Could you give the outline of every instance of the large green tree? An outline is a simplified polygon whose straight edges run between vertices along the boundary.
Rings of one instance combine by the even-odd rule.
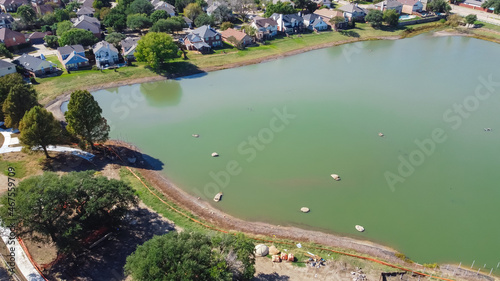
[[[170,17],[170,15],[164,10],[156,10],[150,15],[150,19],[152,23],[153,24],[157,22],[158,20],[162,19],[166,19]]]
[[[184,9],[184,15],[188,18],[194,21],[199,15],[203,14],[203,11],[199,4],[195,3],[189,3]]]
[[[451,11],[451,6],[444,0],[433,0],[427,4],[427,10],[429,10],[438,13],[449,13],[447,12]]]
[[[492,11],[496,14],[500,14],[500,0],[488,0],[482,4],[482,7],[487,9],[491,8],[495,9]]]
[[[0,56],[4,56],[4,57],[12,59],[13,57],[12,53],[6,48],[5,44],[1,43],[0,44]]]
[[[12,73],[14,74],[9,74],[2,77],[0,77],[0,120],[4,119],[3,111],[1,109],[3,108],[3,104],[5,100],[9,94],[11,89],[16,85],[20,85],[24,84],[24,82],[22,76],[18,73]]]
[[[151,22],[149,18],[146,14],[132,14],[127,16],[127,27],[132,30],[138,30],[146,28],[151,26]]]
[[[264,15],[264,17],[269,18],[272,14],[276,13],[281,14],[291,14],[296,12],[295,8],[289,3],[291,2],[283,2],[279,1],[275,4],[269,3],[266,7],[266,11]]]
[[[218,236],[211,238],[206,234],[182,232],[183,233],[172,233],[161,236],[156,236],[137,248],[135,252],[128,257],[124,272],[132,276],[134,280],[152,281],[161,280],[215,280],[219,281],[242,280],[250,280],[255,272],[254,266],[255,260],[253,252],[255,246],[242,235],[234,236]]]
[[[116,32],[112,32],[105,37],[105,41],[106,41],[112,44],[116,47],[118,47],[119,43],[124,39],[127,37],[123,34]]]
[[[383,12],[379,10],[370,10],[366,16],[365,17],[366,22],[368,22],[371,26],[376,27],[377,27],[381,26],[383,19]]]
[[[36,13],[33,8],[29,5],[22,5],[17,9],[17,13],[23,22],[28,25],[32,25],[36,20]]]
[[[182,30],[182,25],[177,21],[173,19],[160,19],[152,26],[151,31],[156,32],[162,32],[173,33],[173,32]]]
[[[387,9],[389,10],[384,11],[383,16],[383,21],[387,24],[394,27],[398,26],[399,22],[399,15],[396,11],[392,9]]]
[[[80,138],[91,145],[92,149],[94,149],[94,143],[98,143],[105,142],[108,138],[110,129],[105,118],[101,116],[102,109],[92,95],[87,90],[77,90],[71,94],[70,100],[68,104],[68,109],[65,115],[66,120],[68,124],[67,127],[68,132]]]
[[[159,72],[163,63],[178,56],[179,49],[173,40],[171,36],[163,33],[153,32],[149,32],[148,34],[142,37],[139,41],[134,54],[138,62],[145,62],[152,68],[156,71]]]
[[[66,32],[72,29],[73,29],[73,24],[71,21],[67,20],[56,23],[58,24],[57,25],[57,28],[56,32],[57,36],[61,36]],[[64,46],[63,44],[62,46]]]
[[[95,175],[95,171],[87,171],[83,172],[73,172],[60,176],[54,173],[46,173],[28,178],[19,183],[16,189],[15,211],[9,210],[11,201],[6,192],[0,199],[0,217],[4,225],[14,225],[17,235],[21,236],[29,234],[39,238],[50,238],[60,251],[73,250],[82,247],[81,240],[88,237],[89,233],[102,227],[112,227],[119,224],[121,218],[131,206],[137,204],[137,199],[130,185],[121,181]]]
[[[117,32],[124,30],[127,26],[127,17],[124,13],[120,13],[112,12],[117,8],[113,8],[110,13],[104,17],[103,22],[103,24],[109,27],[113,28],[114,31],[119,31]]]
[[[226,5],[222,4],[215,9],[212,14],[214,20],[216,24],[220,24],[231,20],[233,16],[233,13],[231,9]]]
[[[134,0],[130,5],[128,11],[131,14],[145,14],[149,16],[154,10],[154,6],[152,5],[150,1],[146,0]]]
[[[54,13],[54,14],[56,18],[57,22],[60,22],[68,20],[69,22],[70,18],[70,12],[68,10],[62,9],[56,9]]]
[[[44,35],[44,40],[47,45],[51,48],[55,48],[54,49],[58,47],[58,42],[59,38],[57,36],[53,35],[46,35],[45,37]]]
[[[2,109],[4,116],[5,126],[11,128],[19,128],[19,123],[27,111],[38,104],[37,97],[37,93],[34,88],[30,85],[24,84],[17,84],[12,86],[8,95],[3,104]]]
[[[74,28],[70,30],[63,33],[61,37],[59,39],[59,45],[61,46],[82,44],[80,45],[87,46],[92,45],[98,42],[99,41],[97,37],[90,31],[86,30]]]
[[[51,158],[46,150],[48,145],[55,145],[59,142],[61,134],[61,127],[58,121],[54,117],[52,113],[40,106],[35,106],[28,111],[21,120],[19,128],[21,134],[19,139],[24,146],[29,149],[40,146],[43,150],[47,158]]]
[[[477,20],[477,15],[473,14],[470,14],[465,17],[466,24],[467,23],[469,25],[474,25],[474,24]]]
[[[204,25],[214,25],[214,21],[213,17],[205,13],[201,13],[194,21],[195,25],[198,27],[200,27]]]

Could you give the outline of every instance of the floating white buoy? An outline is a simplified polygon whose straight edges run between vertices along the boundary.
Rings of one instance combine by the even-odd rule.
[[[384,134],[380,132],[377,134],[381,137],[385,136],[384,135]]]
[[[300,210],[304,213],[307,213],[311,210],[310,209],[306,207],[302,207]]]
[[[356,225],[355,227],[357,231],[358,230],[360,232],[364,232],[365,231],[364,227],[360,225]]]
[[[334,180],[339,181],[340,179],[339,175],[335,174],[331,174],[331,176]]]
[[[214,152],[210,155],[213,157],[217,157],[220,155],[218,153]]]
[[[192,136],[196,138],[197,138],[201,135],[197,134],[193,134]]]

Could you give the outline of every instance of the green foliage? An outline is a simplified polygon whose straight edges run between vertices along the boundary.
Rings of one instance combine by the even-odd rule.
[[[184,9],[188,4],[193,3],[196,1],[194,0],[175,0],[175,1],[174,5],[177,11],[184,11]]]
[[[165,61],[178,57],[178,48],[171,36],[163,33],[154,32],[150,32],[139,40],[134,54],[138,62],[145,62],[153,69],[157,72],[159,72],[162,65]]]
[[[433,0],[427,4],[427,10],[432,11],[438,13],[447,13],[451,10],[451,6],[444,0]]]
[[[127,37],[123,34],[115,32],[113,32],[111,33],[105,37],[105,41],[106,41],[112,44],[116,47],[119,45],[120,41],[121,41]]]
[[[292,14],[296,12],[295,8],[289,3],[291,2],[283,2],[279,1],[275,4],[269,3],[266,7],[266,11],[264,15],[264,17],[269,18],[272,14],[276,13],[281,14]]]
[[[127,26],[127,17],[125,14],[113,12],[116,8],[112,9],[110,13],[104,17],[103,24],[109,27],[111,27],[116,31],[120,31],[124,30]]]
[[[17,9],[17,13],[23,22],[28,25],[32,25],[35,21],[37,16],[35,10],[29,5],[22,5]]]
[[[203,13],[200,15],[194,20],[195,26],[200,27],[204,25],[214,25],[214,20],[212,17],[205,13]]]
[[[14,84],[10,89],[9,93],[7,97],[3,103],[2,109],[4,116],[5,126],[9,128],[19,128],[19,123],[27,111],[38,104],[37,97],[37,93],[34,88],[30,85],[24,84]]]
[[[500,0],[488,0],[482,4],[481,7],[486,9],[493,8],[494,10],[493,12],[496,14],[500,14]]]
[[[98,42],[99,41],[94,35],[91,31],[84,30],[82,29],[77,29],[75,28],[70,30],[63,33],[58,42],[60,46],[71,45],[80,44],[84,46],[87,46],[92,45]]]
[[[422,265],[426,268],[430,268],[434,269],[438,267],[438,264],[436,263],[429,264],[425,263]]]
[[[250,280],[255,272],[254,266],[255,260],[253,253],[254,245],[242,235],[235,236],[225,235],[211,238],[203,234],[194,232],[190,233],[184,232],[180,233],[172,233],[161,236],[157,236],[138,247],[136,251],[128,257],[124,272],[132,276],[134,280],[152,281],[157,280],[228,280]],[[228,258],[229,253],[236,256],[236,259]]]
[[[405,255],[401,253],[395,253],[395,256],[400,259],[407,263],[415,263],[412,260]]]
[[[110,0],[95,0],[93,4],[93,8],[96,9],[101,9],[105,7],[111,7],[111,5]]]
[[[85,90],[77,90],[71,94],[70,100],[68,104],[68,109],[65,115],[66,120],[68,124],[66,128],[69,133],[80,138],[84,141],[90,144],[93,149],[94,147],[94,143],[101,143],[107,141],[109,134],[109,127],[105,118],[101,116],[102,110],[97,102],[89,92]]]
[[[462,22],[463,18],[460,16],[456,14],[454,14],[447,17],[447,21],[446,24],[450,26],[455,27],[459,26]]]
[[[58,40],[59,40],[57,36],[53,35],[46,35],[44,38],[45,43],[51,48],[57,48],[58,46]]]
[[[101,8],[100,10],[96,10],[95,17],[100,18],[98,19],[103,20],[111,11],[111,9],[107,7],[103,7],[105,8]]]
[[[200,7],[204,8],[208,7],[208,3],[204,0],[195,0],[195,4],[196,2],[199,6],[200,4]]]
[[[43,16],[41,20],[44,25],[50,25],[57,24],[57,20],[55,14],[53,13],[48,13],[44,15]],[[75,1],[74,3],[76,3]]]
[[[156,10],[150,15],[150,19],[153,25],[154,24],[159,20],[162,19],[166,19],[170,17],[170,15],[164,10]]]
[[[252,36],[252,37],[256,35],[257,31],[252,25],[248,24],[244,24],[243,26],[242,24],[241,30],[247,34],[247,35]]]
[[[5,100],[8,96],[12,88],[17,85],[23,85],[24,83],[22,76],[18,73],[12,73],[14,74],[9,74],[2,77],[0,77],[0,109],[3,108],[3,104]],[[0,120],[4,119],[3,111],[1,109],[0,112]]]
[[[80,241],[88,236],[90,232],[105,226],[112,227],[118,224],[120,219],[132,205],[138,202],[131,187],[124,182],[112,179],[110,180],[103,176],[95,176],[95,171],[86,171],[84,172],[71,172],[60,177],[54,173],[46,173],[42,175],[28,178],[19,183],[16,190],[16,209],[14,217],[9,216],[9,202],[7,194],[0,198],[0,216],[4,224],[14,223],[18,235],[32,234],[36,236],[50,237],[60,251],[73,250],[81,247]]]
[[[220,30],[222,30],[223,31],[228,29],[229,28],[233,28],[234,26],[234,24],[230,22],[223,22],[221,25]]]
[[[379,10],[370,10],[366,16],[365,17],[366,22],[370,23],[370,25],[374,27],[378,27],[381,26],[383,19],[383,12]]]
[[[194,21],[198,16],[204,13],[202,9],[199,4],[195,3],[189,3],[184,9],[184,16]]]
[[[389,10],[384,11],[383,16],[383,21],[387,24],[394,27],[398,26],[399,20],[399,15],[396,11],[392,9],[387,9]]]
[[[465,20],[467,24],[471,24],[471,25],[475,23],[477,20],[477,15],[473,14],[470,14],[466,16],[465,19]]]
[[[55,17],[57,21],[57,22],[68,21],[70,20],[70,14],[68,10],[62,9],[56,9],[54,13]]]
[[[148,17],[154,10],[154,6],[147,0],[134,0],[130,5],[128,9],[128,14],[146,14]]]
[[[65,9],[69,12],[75,12],[80,8],[82,4],[76,1],[72,1],[74,2],[69,2],[65,7]]]
[[[232,10],[226,5],[220,5],[213,11],[212,16],[213,17],[216,24],[221,24],[222,22],[226,22],[230,21],[233,17]]]
[[[72,29],[73,29],[73,24],[71,21],[67,20],[57,23],[57,30],[56,32],[57,36],[61,36],[66,32]],[[62,46],[64,46],[63,44]]]
[[[339,26],[339,24],[343,23],[347,20],[344,17],[340,16],[336,16],[332,18],[331,18],[329,22],[334,25],[334,29],[337,30]]]
[[[1,43],[0,44],[0,56],[1,56],[12,59],[13,57],[12,53],[6,48],[5,44]]]
[[[172,33],[176,31],[181,31],[182,29],[182,25],[177,21],[173,19],[160,19],[152,26],[151,31],[154,32],[163,32]]]
[[[132,14],[127,16],[127,27],[133,30],[137,30],[149,27],[151,26],[151,22],[147,15],[145,14]]]
[[[21,120],[19,128],[21,134],[19,139],[25,148],[32,149],[30,148],[41,146],[44,151],[46,157],[50,158],[47,152],[46,147],[49,145],[55,145],[59,143],[59,140],[62,133],[60,124],[54,117],[52,113],[40,106],[35,106],[28,111]]]

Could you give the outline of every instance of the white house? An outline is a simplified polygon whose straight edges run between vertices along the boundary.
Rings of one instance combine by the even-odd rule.
[[[6,75],[11,74],[16,72],[16,65],[12,63],[8,62],[4,60],[0,60],[0,77],[2,77]]]
[[[104,68],[115,64],[118,63],[119,58],[118,55],[118,50],[111,44],[105,41],[100,41],[102,42],[98,42],[93,48],[93,51],[95,55],[96,61],[96,65],[100,68]]]
[[[368,13],[366,9],[359,7],[358,4],[347,4],[337,9],[345,13],[343,15],[349,19],[353,18],[356,20],[363,20],[364,18],[367,14]]]
[[[300,32],[302,30],[304,26],[303,19],[300,15],[296,14],[288,14],[286,15],[274,13],[270,18],[274,19],[278,24],[278,31],[287,33],[289,33],[287,34]]]
[[[386,0],[379,3],[375,4],[375,7],[380,10],[382,11],[391,10],[395,10],[398,14],[402,14],[403,4],[395,0]]]
[[[310,30],[323,31],[328,29],[329,25],[323,21],[322,17],[318,15],[314,14],[308,14],[304,16],[303,17],[304,26]]]

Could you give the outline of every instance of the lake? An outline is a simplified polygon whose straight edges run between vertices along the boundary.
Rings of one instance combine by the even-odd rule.
[[[313,229],[374,241],[393,247],[419,263],[452,262],[482,268],[481,272],[488,272],[500,262],[500,225],[495,217],[499,214],[500,122],[500,70],[497,57],[498,44],[464,37],[435,37],[423,35],[414,38],[394,41],[369,41],[323,49],[264,63],[173,80],[101,90],[94,93],[112,127],[111,137],[135,144],[145,153],[159,160],[158,168],[179,187],[230,214],[243,219]],[[218,191],[225,193],[222,201],[216,204],[212,199]],[[354,230],[356,224],[366,227],[364,234]],[[312,212],[305,214],[300,212],[300,207],[309,207]],[[330,174],[340,174],[341,181],[334,181]],[[216,151],[221,157],[210,157]]]

